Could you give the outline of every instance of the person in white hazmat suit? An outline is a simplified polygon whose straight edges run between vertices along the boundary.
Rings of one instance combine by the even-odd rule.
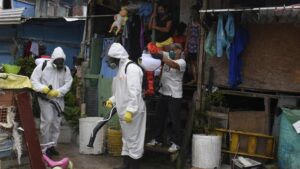
[[[60,106],[63,111],[64,109],[64,95],[70,90],[72,83],[73,79],[69,68],[64,64],[66,57],[65,53],[61,47],[54,48],[54,50],[49,61],[48,60],[46,65],[42,64],[38,64],[34,70],[30,78],[33,86],[33,90],[37,92],[42,93],[47,96],[47,98],[57,102]],[[41,114],[40,113],[41,122],[40,126],[41,138],[41,144],[45,144],[54,143],[47,147],[45,154],[50,157],[55,155],[59,155],[59,153],[54,147],[56,146],[60,132],[61,115],[59,118],[58,113],[53,104],[48,101],[38,97],[38,101],[40,106]]]
[[[113,96],[108,99],[105,104],[107,108],[111,108],[113,104],[116,105],[117,110],[120,121],[122,133],[122,139],[123,145],[122,150],[123,162],[121,166],[113,169],[139,169],[139,160],[142,156],[144,151],[144,144],[146,124],[146,109],[144,101],[142,97],[142,89],[143,71],[138,65],[134,64],[127,64],[132,61],[128,59],[129,55],[124,48],[120,43],[113,43],[108,51],[109,61],[108,63],[111,68],[118,67],[118,71],[116,77],[114,77],[112,85],[112,92]]]

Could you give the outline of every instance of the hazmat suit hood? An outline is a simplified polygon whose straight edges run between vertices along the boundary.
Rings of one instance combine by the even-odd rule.
[[[123,46],[119,43],[113,43],[110,48],[108,52],[108,56],[114,58],[124,60],[122,59],[127,59],[129,56],[127,52]]]
[[[60,47],[56,47],[53,52],[51,56],[51,59],[54,60],[60,58],[64,59],[65,60],[66,60],[66,56],[62,48]]]
[[[108,54],[109,57],[108,58],[106,62],[110,68],[114,69],[125,63],[128,59],[129,56],[127,52],[123,46],[119,43],[113,43],[109,49]]]
[[[66,56],[61,47],[56,47],[58,48],[55,48],[53,52],[51,57],[52,65],[58,70],[62,70],[64,67],[65,69],[64,62],[66,60]]]

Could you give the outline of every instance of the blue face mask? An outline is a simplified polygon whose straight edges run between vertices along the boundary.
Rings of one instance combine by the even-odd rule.
[[[174,60],[176,56],[176,55],[175,51],[171,50],[170,52],[169,50],[169,55],[170,59]]]

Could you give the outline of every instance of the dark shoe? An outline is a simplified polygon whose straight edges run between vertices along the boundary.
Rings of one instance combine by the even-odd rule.
[[[139,163],[140,159],[134,159],[130,158],[130,169],[140,169],[140,161]]]
[[[129,166],[130,168],[130,163],[129,165],[130,161],[128,160],[130,160],[128,156],[124,156],[123,159],[122,165],[118,167],[112,169],[130,169]]]
[[[48,158],[49,156],[50,160],[53,156],[53,155],[50,149],[48,149],[50,148],[46,149],[45,153]]]
[[[49,149],[51,154],[54,156],[59,156],[60,153],[53,147],[50,147]],[[47,150],[48,150],[48,149],[47,148]]]

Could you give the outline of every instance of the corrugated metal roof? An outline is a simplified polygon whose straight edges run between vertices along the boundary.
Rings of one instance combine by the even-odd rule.
[[[0,25],[15,24],[20,24],[24,21],[26,21],[22,19],[22,15],[25,9],[26,8],[16,8],[14,9],[0,9]]]

